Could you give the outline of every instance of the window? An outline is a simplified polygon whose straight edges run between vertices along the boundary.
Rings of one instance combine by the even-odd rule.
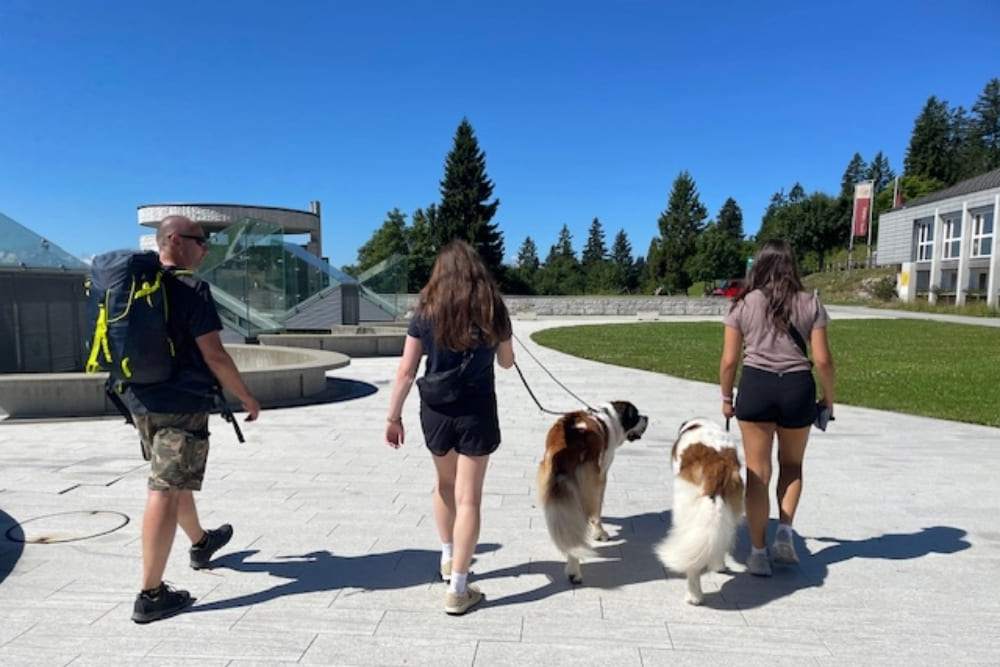
[[[992,211],[985,213],[972,214],[972,236],[971,257],[987,257],[991,255],[992,251],[993,230],[994,224]]]
[[[933,249],[934,227],[933,223],[918,224],[918,244],[917,261],[928,261],[932,259],[933,255]]]
[[[943,259],[958,258],[960,254],[961,236],[961,218],[945,218],[943,226]]]

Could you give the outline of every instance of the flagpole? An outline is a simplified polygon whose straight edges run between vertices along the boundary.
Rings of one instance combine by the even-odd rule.
[[[856,196],[856,183],[852,189],[851,210],[852,214],[850,218],[849,241],[849,248],[847,264],[847,269],[851,271],[852,267],[855,223],[856,208],[855,204]]]
[[[867,243],[867,249],[866,268],[870,269],[872,268],[871,263],[872,252],[871,241],[872,219],[875,199],[874,181],[870,181],[872,185],[871,190],[871,196],[870,203],[868,207]]]

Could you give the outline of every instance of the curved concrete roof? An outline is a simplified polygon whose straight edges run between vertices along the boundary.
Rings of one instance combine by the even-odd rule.
[[[270,222],[281,226],[285,234],[318,234],[320,230],[320,218],[318,214],[308,211],[283,208],[234,204],[174,203],[142,205],[138,207],[138,221],[140,225],[156,229],[162,219],[170,215],[182,215],[200,224],[210,233],[220,230],[249,218]]]

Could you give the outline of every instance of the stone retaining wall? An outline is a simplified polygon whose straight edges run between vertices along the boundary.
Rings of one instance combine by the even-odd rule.
[[[717,297],[649,296],[505,296],[504,299],[512,315],[545,316],[625,316],[646,314],[671,315],[723,315],[728,311],[730,300]],[[408,309],[412,311],[417,302],[417,295],[407,295]]]

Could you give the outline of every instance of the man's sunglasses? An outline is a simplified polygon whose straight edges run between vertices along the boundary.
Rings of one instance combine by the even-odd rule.
[[[186,234],[182,234],[178,233],[174,235],[187,239],[195,241],[198,245],[203,247],[207,246],[209,240],[207,236],[192,235]]]

